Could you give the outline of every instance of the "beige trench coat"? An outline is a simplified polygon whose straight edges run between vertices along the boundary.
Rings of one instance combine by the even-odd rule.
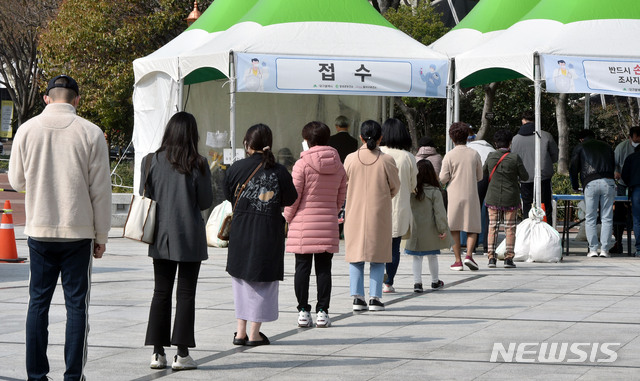
[[[350,263],[365,262],[384,263],[391,262],[392,222],[392,199],[400,189],[398,170],[392,157],[383,153],[377,148],[371,151],[364,144],[359,150],[347,156],[344,163],[347,176],[347,197],[346,201],[344,229],[346,251],[345,260]]]
[[[481,208],[477,188],[477,183],[483,176],[481,159],[478,153],[474,150],[464,145],[458,145],[444,156],[441,171],[439,176],[442,183],[447,185],[448,207],[447,211],[449,227],[451,231],[464,231],[470,233],[481,233]]]
[[[400,191],[392,198],[392,237],[403,237],[409,230],[412,217],[412,212],[410,202],[410,198],[417,185],[417,166],[415,157],[408,151],[381,146],[380,148],[382,152],[393,157],[397,168],[401,184]]]

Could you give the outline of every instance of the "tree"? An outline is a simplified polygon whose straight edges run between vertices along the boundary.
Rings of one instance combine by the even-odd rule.
[[[79,82],[82,100],[78,112],[103,128],[112,144],[122,145],[130,139],[133,126],[133,114],[132,95],[134,80],[132,63],[134,59],[145,56],[162,46],[187,28],[184,19],[193,8],[193,0],[67,0],[62,3],[57,16],[42,36],[42,66],[49,77],[64,72],[72,76]],[[201,1],[200,4],[208,5],[212,1]]]
[[[386,19],[403,32],[425,45],[429,45],[447,32],[447,29],[441,21],[439,14],[435,13],[429,2],[425,1],[414,8],[407,6],[399,7],[397,10],[393,9],[388,9],[384,15]],[[404,115],[408,127],[410,131],[415,148],[419,136],[428,133],[429,127],[432,123],[429,123],[429,115],[433,109],[438,109],[444,112],[444,102],[440,99],[418,98],[408,98],[395,98],[395,103]],[[418,134],[419,126],[422,121],[422,134]]]
[[[18,126],[31,115],[39,96],[39,80],[41,73],[41,69],[38,64],[38,47],[39,35],[42,29],[53,16],[61,0],[35,0],[31,1],[19,0],[5,0],[0,7],[0,83],[7,88],[15,107]]]

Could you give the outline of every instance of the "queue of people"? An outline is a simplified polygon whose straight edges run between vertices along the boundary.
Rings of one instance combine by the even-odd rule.
[[[516,215],[523,201],[525,214],[531,206],[533,162],[531,158],[533,115],[525,113],[517,137],[506,130],[498,130],[493,137],[495,150],[487,150],[485,158],[467,144],[472,131],[468,123],[456,122],[448,132],[456,147],[443,157],[437,153],[430,138],[422,139],[417,156],[411,155],[412,139],[406,126],[396,118],[382,124],[369,119],[361,124],[359,133],[360,147],[348,133],[350,122],[344,115],[336,118],[336,136],[323,122],[309,122],[300,131],[306,147],[290,171],[276,161],[273,151],[273,133],[267,125],[257,123],[248,129],[242,142],[248,157],[232,164],[225,173],[223,188],[225,198],[235,206],[229,239],[226,269],[231,278],[237,326],[232,341],[235,346],[270,345],[269,339],[261,330],[262,324],[279,319],[279,282],[283,280],[285,251],[295,255],[294,291],[298,302],[298,328],[314,327],[309,295],[311,268],[315,266],[317,293],[315,327],[331,327],[332,256],[339,251],[340,232],[337,218],[344,205],[345,260],[348,265],[353,311],[385,311],[382,294],[395,292],[394,282],[399,262],[401,241],[405,239],[405,253],[412,259],[413,291],[423,293],[422,264],[427,256],[432,290],[442,290],[437,258],[442,249],[452,248],[456,259],[450,270],[480,269],[472,254],[480,232],[482,205],[488,210],[488,268],[496,267],[495,243],[500,219],[504,220],[506,239],[505,268],[513,268]],[[65,341],[65,379],[84,379],[92,259],[100,259],[105,250],[110,216],[111,195],[107,144],[100,129],[74,113],[79,101],[79,86],[70,76],[60,75],[48,82],[44,112],[23,124],[15,137],[9,167],[9,182],[17,190],[28,188],[25,233],[29,235],[30,265],[29,305],[26,334],[26,366],[29,379],[46,380],[49,369],[47,356],[48,312],[57,279],[61,274],[68,320]],[[151,369],[168,367],[166,347],[177,347],[171,366],[175,371],[198,368],[188,349],[195,347],[195,298],[201,262],[208,259],[205,226],[201,213],[212,205],[211,173],[206,159],[197,153],[198,131],[195,116],[180,111],[169,120],[159,149],[143,158],[140,193],[156,201],[156,229],[147,253],[152,259],[154,287],[144,345],[152,346]],[[612,241],[616,180],[622,180],[631,201],[635,237],[640,236],[640,128],[633,127],[628,141],[614,150],[586,129],[572,156],[570,173],[573,189],[583,188],[587,207],[586,225],[590,256],[608,257],[619,241]],[[549,214],[553,162],[557,161],[557,145],[545,134],[542,194]],[[173,329],[171,324],[173,288],[177,276],[176,305]],[[62,183],[67,192],[49,192],[50,184]],[[467,233],[467,250],[463,260],[460,233]],[[365,263],[369,263],[368,302],[365,293]],[[599,241],[595,226],[599,208],[602,227]],[[74,148],[65,152],[50,149],[63,143]],[[481,204],[479,190],[486,186],[486,196]],[[636,239],[636,255],[640,254],[640,245]]]

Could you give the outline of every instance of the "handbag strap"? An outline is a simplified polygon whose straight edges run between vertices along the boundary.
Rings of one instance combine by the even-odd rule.
[[[510,152],[506,152],[506,153],[502,155],[502,156],[496,164],[493,169],[489,177],[489,179],[488,181],[490,182],[492,177],[498,166],[503,160]]]
[[[251,179],[257,172],[260,168],[261,168],[262,164],[261,162],[254,170],[244,183],[240,188],[236,188],[235,196],[236,198],[233,208],[234,211],[236,209],[235,208],[241,195],[249,182]]]

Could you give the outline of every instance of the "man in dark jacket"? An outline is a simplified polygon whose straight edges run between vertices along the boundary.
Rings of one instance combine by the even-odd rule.
[[[609,257],[609,249],[612,245],[613,213],[613,205],[615,200],[616,188],[614,179],[615,161],[613,149],[606,143],[595,139],[593,131],[584,129],[580,134],[581,144],[574,149],[570,167],[570,176],[573,189],[577,191],[579,187],[578,176],[583,188],[586,210],[585,229],[589,247],[588,257],[597,257],[598,241],[596,227],[599,205],[601,218],[600,251],[600,257]]]
[[[347,155],[358,150],[358,140],[349,134],[350,120],[346,117],[341,115],[336,118],[335,122],[335,126],[337,133],[331,136],[329,140],[328,145],[336,149],[339,154],[341,162],[343,163]]]
[[[635,152],[626,158],[622,167],[621,179],[622,179],[629,189],[629,197],[631,201],[631,205],[633,218],[633,226],[635,239],[636,257],[640,257],[640,175],[640,146],[635,148]]]
[[[518,133],[512,140],[511,151],[521,157],[524,165],[529,175],[528,180],[521,182],[521,195],[523,203],[523,217],[527,218],[533,202],[535,158],[535,116],[532,110],[524,112],[522,116],[522,125]],[[546,131],[541,131],[541,142],[540,146],[541,158],[541,202],[546,208],[547,223],[552,224],[552,188],[551,179],[554,173],[553,164],[557,162],[559,153],[558,147],[551,134]]]

